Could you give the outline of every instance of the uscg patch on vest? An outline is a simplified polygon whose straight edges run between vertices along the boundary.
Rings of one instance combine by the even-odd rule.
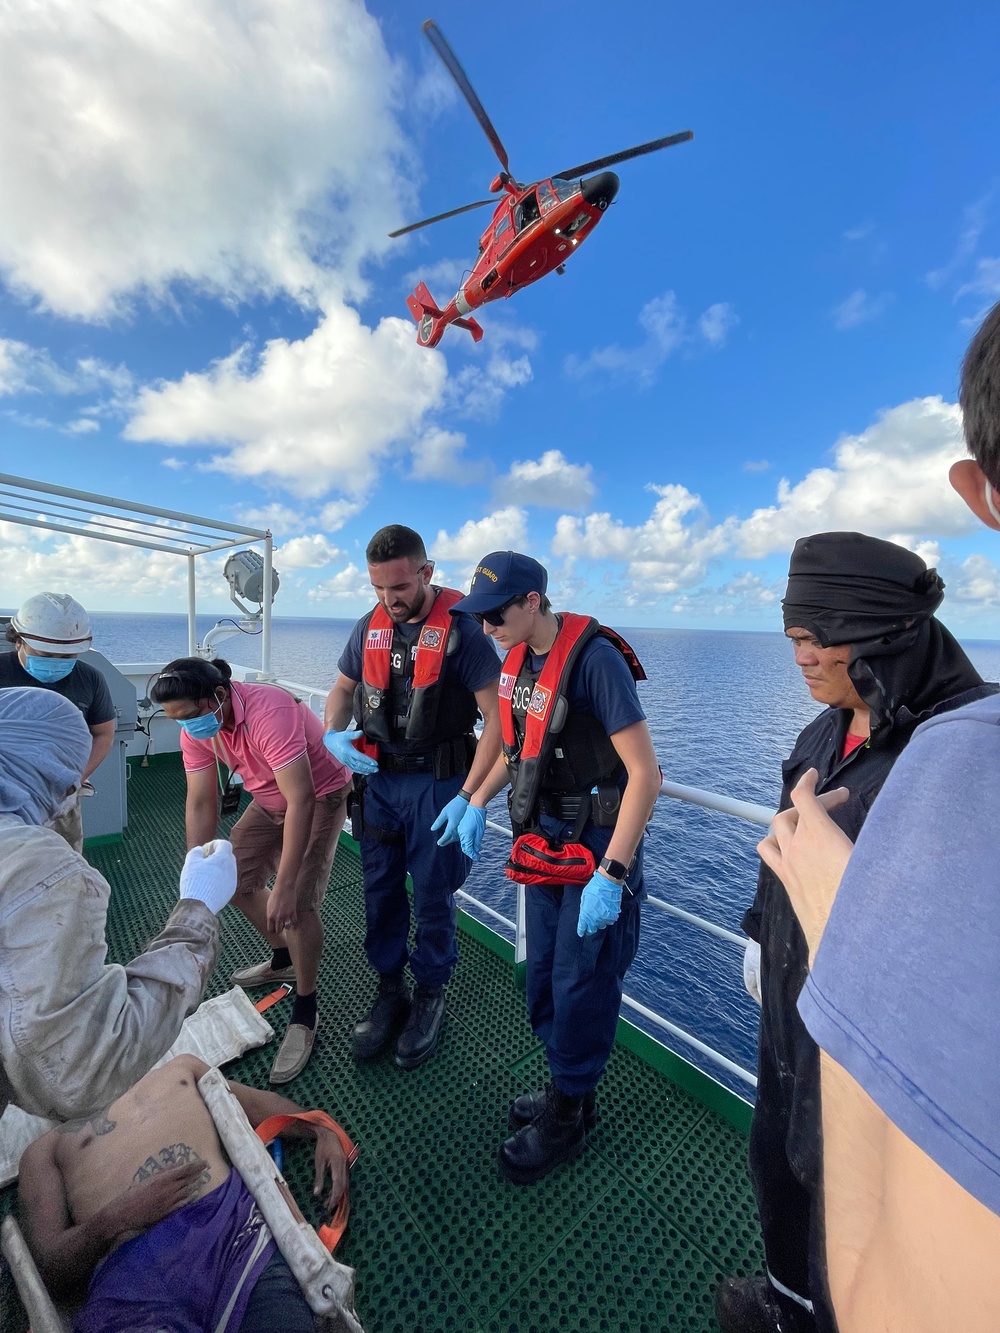
[[[501,672],[499,683],[498,692],[499,698],[508,700],[512,698],[514,687],[516,680],[516,676],[509,673]]]
[[[391,628],[385,628],[383,629],[369,629],[367,636],[366,645],[368,649],[381,650],[387,650],[391,648],[392,642],[393,632]]]
[[[421,632],[419,640],[419,647],[431,651],[440,651],[444,641],[445,635],[443,630],[436,627],[426,626]]]
[[[528,707],[528,711],[538,716],[544,716],[548,707],[552,693],[551,689],[544,688],[536,684],[533,690]]]

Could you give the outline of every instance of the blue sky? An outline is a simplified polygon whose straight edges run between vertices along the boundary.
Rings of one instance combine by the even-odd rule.
[[[152,0],[146,5],[48,0],[0,21],[0,179],[0,455],[6,472],[274,528],[283,583],[275,613],[352,617],[369,604],[362,551],[372,530],[394,520],[420,529],[448,582],[463,583],[480,554],[514,544],[547,563],[558,599],[621,624],[775,629],[788,552],[797,535],[848,527],[903,541],[939,565],[949,588],[943,616],[968,636],[996,636],[1000,554],[946,488],[947,464],[964,452],[955,395],[958,365],[976,320],[1000,295],[1000,175],[996,152],[1000,12],[985,4],[700,5],[558,3],[515,9],[439,0],[432,12],[464,63],[523,180],[686,127],[695,141],[621,167],[619,199],[566,271],[482,312],[482,345],[452,329],[436,353],[417,348],[403,299],[422,276],[443,304],[472,260],[487,209],[390,242],[392,228],[484,196],[497,167],[488,144],[419,30],[423,12],[401,2]],[[0,525],[7,606],[42,587],[68,588],[94,610],[183,610],[183,561]],[[205,610],[225,606],[220,564],[205,559],[198,589]]]

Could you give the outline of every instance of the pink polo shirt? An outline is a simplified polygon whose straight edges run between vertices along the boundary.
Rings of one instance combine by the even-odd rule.
[[[298,702],[282,688],[264,684],[232,682],[230,686],[234,723],[232,730],[223,729],[211,740],[197,740],[181,728],[181,748],[185,772],[197,772],[215,765],[216,756],[232,770],[239,772],[249,793],[266,809],[277,812],[287,810],[287,803],[277,784],[274,774],[303,756],[308,755],[316,796],[324,796],[345,786],[351,779],[350,771],[334,759],[323,743],[323,727],[321,721],[304,702]]]

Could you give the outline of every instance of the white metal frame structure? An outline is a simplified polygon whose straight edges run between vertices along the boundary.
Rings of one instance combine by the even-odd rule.
[[[270,530],[263,530],[27,479],[0,473],[0,521],[179,555],[187,559],[188,654],[194,656],[197,648],[195,562],[197,556],[250,544],[263,543],[263,589],[270,590],[272,579],[273,540]],[[266,596],[262,608],[261,645],[261,675],[266,678],[271,676],[271,599]]]

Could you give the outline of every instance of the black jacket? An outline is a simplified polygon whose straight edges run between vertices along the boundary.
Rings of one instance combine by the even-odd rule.
[[[818,1065],[817,1050],[798,1014],[796,1003],[808,972],[807,943],[784,887],[768,868],[761,865],[754,903],[742,920],[742,929],[761,946],[760,1095],[777,1096],[784,1107],[787,1129],[786,1148],[794,1171],[805,1184],[816,1170],[813,1118]],[[829,708],[803,729],[788,759],[783,762],[780,810],[790,807],[790,792],[807,768],[817,768],[820,778],[818,792],[846,786],[851,798],[830,815],[854,842],[892,767],[919,724],[930,717],[998,692],[998,685],[978,683],[923,710],[916,717],[904,709],[897,712],[895,722],[873,712],[873,730],[869,741],[841,760],[851,710]]]

